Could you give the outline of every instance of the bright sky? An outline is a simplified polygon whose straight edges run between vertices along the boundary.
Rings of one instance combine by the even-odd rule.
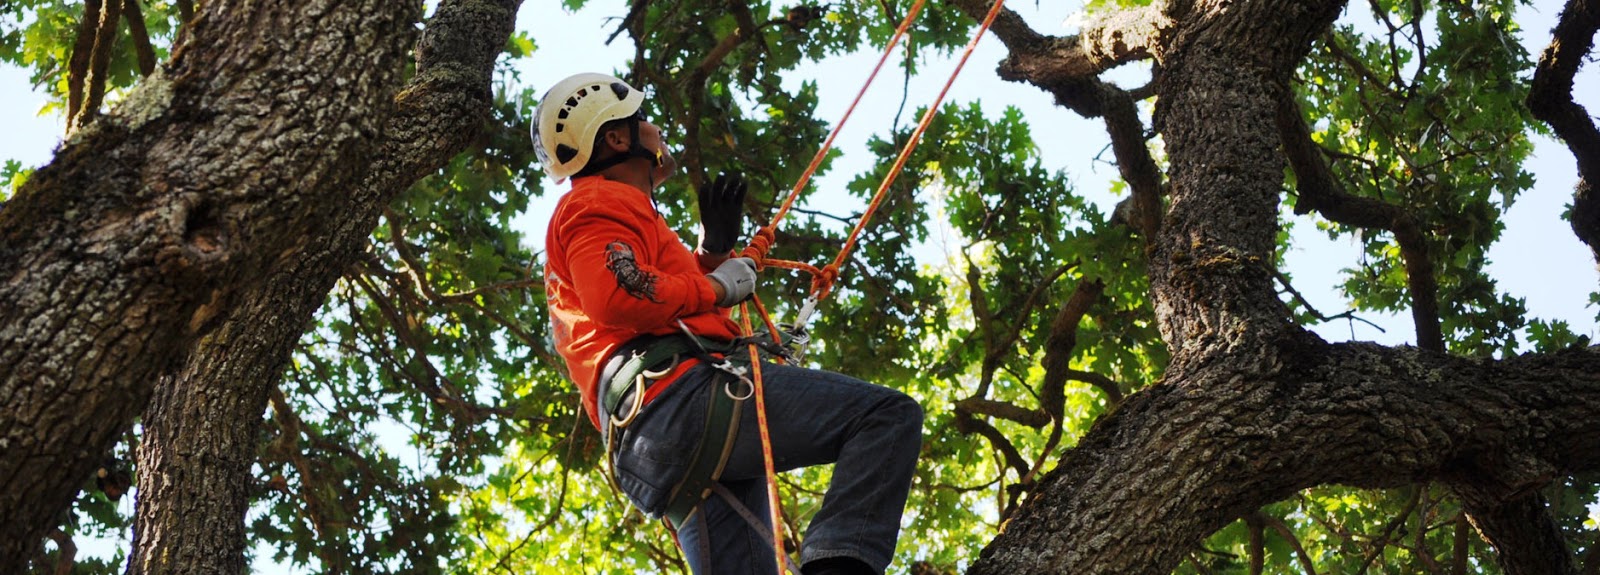
[[[1576,332],[1597,336],[1595,311],[1586,305],[1600,278],[1594,262],[1560,216],[1571,199],[1576,176],[1575,160],[1562,144],[1536,135],[1535,156],[1525,168],[1538,178],[1535,187],[1523,195],[1505,217],[1507,229],[1501,242],[1490,251],[1491,270],[1503,291],[1525,299],[1532,317],[1566,320]],[[1108,141],[1101,124],[1052,105],[1050,97],[1032,86],[1002,82],[992,72],[1006,50],[995,38],[983,40],[946,102],[980,101],[995,115],[1005,106],[1017,106],[1033,126],[1046,168],[1066,171],[1078,189],[1108,213],[1117,199],[1107,193],[1115,167],[1094,161]],[[621,14],[591,9],[578,14],[536,8],[550,3],[527,3],[521,12],[517,29],[531,33],[540,46],[534,56],[520,64],[523,80],[540,92],[570,74],[589,71],[612,72],[632,56],[625,35],[610,47],[603,44]],[[9,135],[0,139],[0,158],[38,167],[49,160],[63,130],[60,118],[37,116],[44,100],[20,69],[0,64],[0,124]],[[1296,219],[1295,247],[1286,257],[1297,288],[1324,314],[1342,313],[1347,305],[1335,290],[1337,269],[1357,263],[1360,251],[1353,241],[1329,241],[1305,218]],[[837,202],[847,177],[863,170],[868,156],[864,143],[872,134],[887,132],[900,104],[902,75],[896,67],[885,70],[835,145],[846,154],[832,175],[813,180],[810,193]],[[785,87],[796,88],[804,78],[818,81],[821,118],[839,118],[877,58],[877,53],[826,61],[787,78]],[[1408,316],[1388,317],[1366,314],[1364,318],[1384,326],[1386,334],[1361,323],[1335,322],[1315,328],[1327,339],[1415,344]],[[1055,36],[1076,33],[1064,23],[1082,2],[1015,2],[1011,4],[1037,31]],[[1546,7],[1523,7],[1516,17],[1524,29],[1520,39],[1529,53],[1537,55],[1549,39],[1561,2],[1538,2]],[[924,77],[912,80],[912,92],[901,119],[902,125],[915,123],[914,109],[929,104],[954,64],[951,60],[924,63]],[[1581,75],[1574,92],[1591,111],[1600,110],[1600,73],[1592,61]],[[539,201],[517,224],[538,249],[551,201]],[[1112,75],[1125,88],[1144,83],[1145,74],[1131,66]],[[792,153],[809,159],[821,142],[806,142]],[[285,567],[258,560],[257,572],[286,573]],[[934,244],[924,254],[936,265],[945,246]],[[84,554],[110,549],[111,544],[84,546]]]

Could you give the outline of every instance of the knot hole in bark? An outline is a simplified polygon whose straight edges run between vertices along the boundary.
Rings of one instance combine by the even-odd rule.
[[[183,237],[185,246],[203,259],[211,259],[219,256],[226,248],[227,237],[220,210],[216,202],[209,199],[202,199],[189,209],[185,220]]]

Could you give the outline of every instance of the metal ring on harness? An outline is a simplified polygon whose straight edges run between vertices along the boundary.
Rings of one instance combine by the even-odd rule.
[[[754,384],[750,379],[740,374],[736,380],[730,379],[724,383],[724,393],[729,397],[737,401],[741,401],[749,399],[753,396],[755,391]],[[731,386],[736,382],[743,383],[746,389],[742,395],[735,393]]]

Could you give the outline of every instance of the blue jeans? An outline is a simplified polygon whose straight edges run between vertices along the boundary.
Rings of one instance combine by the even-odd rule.
[[[840,556],[854,557],[883,572],[891,562],[920,447],[923,412],[917,403],[901,392],[831,372],[762,363],[768,422],[776,468],[780,472],[808,466],[835,463],[834,473],[821,507],[805,531],[800,563]],[[635,506],[654,518],[663,514],[671,489],[680,481],[702,436],[710,393],[722,393],[721,385],[711,386],[716,370],[702,364],[691,369],[642,411],[620,438],[616,458],[616,480]],[[677,532],[686,559],[695,575],[775,574],[776,570],[770,539],[757,532],[721,497],[712,494]],[[768,520],[765,473],[754,399],[744,402],[736,440],[720,482],[766,524]]]

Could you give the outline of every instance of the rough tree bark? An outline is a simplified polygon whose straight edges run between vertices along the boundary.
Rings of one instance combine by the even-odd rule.
[[[1600,407],[1600,351],[1594,348],[1492,361],[1454,357],[1408,347],[1329,343],[1295,326],[1273,289],[1272,267],[1284,165],[1273,109],[1311,43],[1344,8],[1343,0],[1177,0],[1164,5],[1165,27],[1158,35],[1136,27],[1151,46],[1110,46],[1098,29],[1072,44],[995,26],[1012,51],[1000,73],[1040,86],[1085,115],[1101,112],[1088,76],[1069,77],[1060,70],[1100,71],[1145,48],[1157,62],[1157,126],[1171,161],[1168,203],[1147,245],[1157,317],[1174,357],[1162,382],[1130,397],[1095,424],[979,557],[969,574],[1157,574],[1171,572],[1196,544],[1229,522],[1308,487],[1332,484],[1377,488],[1440,480],[1462,493],[1484,538],[1495,544],[1507,574],[1571,572],[1571,562],[1535,491],[1555,477],[1600,468],[1600,423],[1585,413]],[[1040,66],[1052,56],[1083,59],[1078,65]]]
[[[241,304],[219,320],[219,328],[202,338],[181,368],[159,380],[143,419],[144,434],[140,445],[134,549],[127,571],[130,575],[247,573],[245,519],[252,482],[249,470],[256,457],[260,430],[269,390],[281,380],[292,350],[339,277],[366,248],[379,214],[393,197],[427,173],[438,169],[473,141],[489,119],[494,63],[511,33],[520,0],[446,0],[435,10],[418,47],[418,74],[397,97],[363,181],[342,201],[325,207],[330,224],[311,232],[307,252],[240,294]]]
[[[420,16],[418,4],[369,0],[230,2],[207,2],[191,22],[167,70],[146,80],[115,112],[84,127],[0,209],[0,345],[0,573],[19,573],[94,466],[143,408],[157,378],[173,369],[196,340],[238,303],[241,292],[305,251],[304,239],[323,226],[327,207],[343,200],[340,193],[360,183],[370,150],[398,88],[408,31]]]

